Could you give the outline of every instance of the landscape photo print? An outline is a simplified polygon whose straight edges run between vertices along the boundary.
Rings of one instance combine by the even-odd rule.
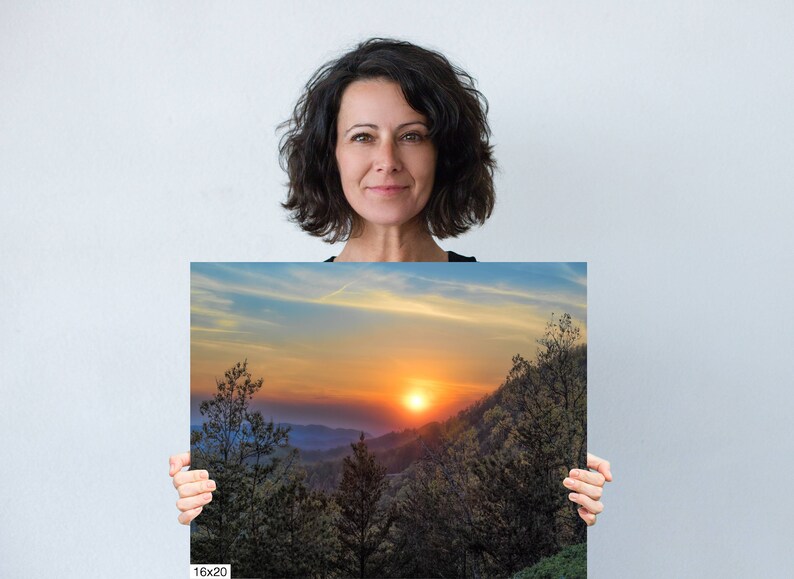
[[[233,577],[469,577],[538,576],[543,568],[567,577],[586,576],[586,527],[562,482],[569,469],[586,464],[587,393],[586,263],[191,263],[191,468],[206,469],[217,485],[213,498],[191,525],[191,564],[230,564]]]

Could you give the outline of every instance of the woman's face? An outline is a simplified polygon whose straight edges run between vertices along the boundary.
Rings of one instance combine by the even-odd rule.
[[[435,147],[428,137],[429,129],[427,118],[413,109],[406,101],[398,84],[392,81],[379,79],[352,82],[343,94],[337,121],[336,158],[345,197],[357,215],[367,223],[382,226],[398,226],[407,223],[419,214],[427,203],[433,187],[437,153]]]

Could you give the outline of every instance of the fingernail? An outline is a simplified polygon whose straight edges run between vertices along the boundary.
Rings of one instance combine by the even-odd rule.
[[[568,496],[571,501],[576,501],[576,500],[578,497],[579,496],[575,493],[570,493]]]
[[[570,478],[565,478],[564,481],[563,480],[565,486],[572,487],[574,486],[574,481]]]
[[[210,490],[214,490],[215,488],[215,482],[213,481],[208,481],[206,484],[207,489]]]
[[[199,506],[201,507],[198,507],[196,513],[197,511],[197,514],[201,512],[203,510],[203,506]]]
[[[175,463],[170,463],[170,468],[169,472],[172,472],[175,468]]]
[[[211,493],[207,493],[203,495],[203,499],[207,501],[209,501],[212,499],[212,495]]]
[[[579,477],[580,473],[580,471],[576,469],[570,471],[570,475],[573,477]]]
[[[208,479],[208,472],[206,471],[201,471],[199,476],[200,476],[201,479]]]

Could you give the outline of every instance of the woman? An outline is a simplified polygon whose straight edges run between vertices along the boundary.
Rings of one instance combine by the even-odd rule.
[[[281,144],[282,165],[289,175],[289,194],[284,206],[302,229],[329,242],[346,241],[341,253],[327,261],[477,261],[442,249],[433,238],[457,237],[475,224],[484,224],[494,207],[493,173],[495,165],[489,142],[490,130],[486,120],[487,104],[469,75],[450,64],[444,56],[403,41],[372,39],[315,72],[298,103]],[[609,462],[588,453],[586,469],[572,469],[562,482],[571,492],[568,498],[579,505],[579,516],[590,526],[604,507],[600,502],[604,481],[612,481]],[[189,524],[211,498],[215,485],[205,470],[180,472],[190,461],[189,452],[170,457],[170,474],[178,491],[179,522]]]

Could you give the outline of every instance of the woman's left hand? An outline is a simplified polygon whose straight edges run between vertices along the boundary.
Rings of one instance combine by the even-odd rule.
[[[587,452],[587,467],[596,471],[577,469],[570,470],[568,477],[564,479],[563,484],[572,491],[569,495],[570,500],[580,505],[578,509],[579,516],[590,526],[595,525],[597,515],[603,511],[603,505],[601,501],[605,481],[611,482],[612,478],[609,462]]]

